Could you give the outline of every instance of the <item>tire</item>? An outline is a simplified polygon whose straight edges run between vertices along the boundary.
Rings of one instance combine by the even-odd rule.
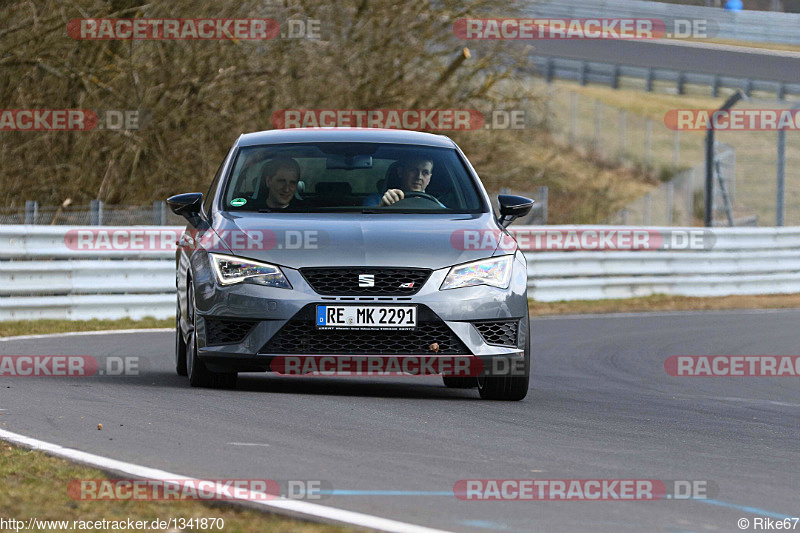
[[[179,303],[176,307],[176,331],[175,354],[176,373],[180,376],[188,376],[187,367],[187,346],[182,333],[180,325],[180,321],[181,317]]]
[[[477,379],[479,392],[481,398],[487,400],[512,401],[519,401],[525,398],[529,389],[531,363],[530,344],[529,319],[524,320],[524,329],[522,333],[525,337],[524,360],[524,374],[521,376],[498,376],[480,377]]]
[[[467,377],[443,376],[443,380],[444,384],[447,388],[462,389],[468,389],[478,387],[477,378],[469,376]]]
[[[188,297],[189,295],[188,308],[191,314],[191,322],[193,326],[187,345],[187,351],[186,364],[189,381],[192,387],[215,388],[235,388],[238,378],[238,373],[234,372],[228,373],[216,373],[209,370],[197,354],[196,330],[197,316],[195,305],[194,288],[190,279]]]

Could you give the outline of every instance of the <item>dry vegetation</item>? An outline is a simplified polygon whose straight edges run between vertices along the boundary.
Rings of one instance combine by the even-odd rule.
[[[19,206],[27,199],[36,199],[43,205],[60,204],[67,198],[80,205],[97,198],[112,204],[144,204],[182,191],[205,190],[230,143],[242,132],[269,129],[272,112],[289,108],[474,108],[486,113],[494,109],[530,109],[535,116],[543,101],[536,88],[518,76],[515,67],[523,62],[527,49],[504,42],[464,42],[451,31],[454,19],[489,14],[517,15],[517,0],[405,0],[246,0],[242,1],[140,0],[33,0],[0,3],[0,98],[4,109],[139,109],[146,117],[139,130],[72,132],[0,132],[0,206]],[[594,222],[632,196],[637,196],[648,181],[630,172],[621,174],[555,145],[544,131],[532,128],[521,131],[472,131],[452,133],[493,192],[503,185],[530,192],[538,185],[551,186],[551,222]],[[274,18],[286,29],[289,20],[320,20],[321,39],[276,39],[265,41],[79,41],[68,37],[66,27],[71,18],[127,18]],[[442,76],[467,45],[472,55],[448,77]]]
[[[354,528],[310,523],[230,505],[226,502],[168,501],[73,500],[68,496],[67,485],[75,479],[116,479],[98,470],[69,462],[40,452],[9,445],[0,440],[0,476],[3,480],[3,489],[0,493],[0,508],[3,512],[0,518],[26,521],[32,517],[46,521],[68,521],[68,528],[53,527],[50,531],[73,532],[87,531],[75,526],[75,521],[115,521],[125,525],[128,521],[146,521],[149,525],[153,520],[218,518],[224,522],[224,528],[208,528],[204,531],[234,533],[342,533],[358,531]],[[8,425],[3,419],[13,420],[13,415],[0,416],[0,428]],[[165,531],[177,532],[176,527]],[[48,531],[43,527],[34,531]],[[16,531],[12,527],[2,531]],[[148,527],[145,531],[159,531]],[[87,424],[88,429],[95,424]]]

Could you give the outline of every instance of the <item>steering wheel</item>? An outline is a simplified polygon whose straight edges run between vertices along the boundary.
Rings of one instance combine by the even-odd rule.
[[[435,203],[437,207],[445,207],[440,201],[433,196],[424,192],[414,191],[404,192],[404,198],[386,208],[408,207],[414,204],[420,205],[420,207],[424,207],[428,203]]]

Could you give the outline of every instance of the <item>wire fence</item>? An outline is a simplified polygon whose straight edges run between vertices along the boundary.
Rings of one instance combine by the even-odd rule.
[[[703,200],[705,176],[705,131],[674,131],[666,127],[663,118],[658,120],[627,111],[567,88],[562,84],[547,85],[549,94],[548,127],[558,142],[581,148],[605,160],[646,170],[663,182],[651,191],[608,219],[608,223],[686,225],[700,224],[703,216]],[[800,225],[800,132],[788,130],[781,135],[774,131],[718,131],[716,137],[714,220],[721,224],[752,225]],[[789,109],[793,103],[778,100],[760,99],[740,103],[737,107],[755,109]],[[779,141],[782,136],[785,146],[779,149]]]
[[[638,0],[585,0],[575,1],[553,0],[538,0],[529,4],[528,11],[533,15],[541,17],[585,18],[652,18],[662,20],[670,28],[674,27],[676,20],[694,19],[711,21],[717,30],[715,37],[723,39],[773,43],[800,44],[800,14],[751,11],[732,12],[716,8],[697,6],[678,5]]]
[[[88,205],[50,206],[39,206],[35,200],[28,200],[24,208],[8,208],[0,209],[0,224],[6,225],[17,224],[52,225],[99,225],[114,226],[167,225],[172,226],[185,224],[185,219],[171,212],[163,201],[157,201],[149,206],[132,206],[106,205],[101,201],[93,201]]]

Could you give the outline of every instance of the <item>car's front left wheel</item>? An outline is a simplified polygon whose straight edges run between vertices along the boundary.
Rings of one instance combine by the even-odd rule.
[[[487,400],[518,401],[524,399],[528,393],[530,377],[531,359],[529,320],[525,320],[520,332],[525,335],[523,371],[517,375],[513,375],[515,372],[507,376],[482,376],[478,378],[478,386],[480,397]]]

